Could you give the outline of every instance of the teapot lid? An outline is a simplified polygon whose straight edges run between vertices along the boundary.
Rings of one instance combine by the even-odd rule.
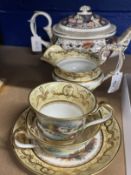
[[[102,38],[106,38],[112,36],[116,33],[116,26],[112,24],[106,19],[96,14],[92,13],[90,6],[89,6],[83,5],[85,6],[80,7],[80,11],[75,14],[65,18],[65,19],[62,20],[57,24],[53,27],[54,34],[61,37],[72,38],[77,39],[75,38],[82,39],[91,39]]]

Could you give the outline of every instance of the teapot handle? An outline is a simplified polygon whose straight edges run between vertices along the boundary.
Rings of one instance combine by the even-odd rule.
[[[48,25],[42,28],[46,31],[46,32],[50,39],[52,38],[52,30],[51,25],[52,27],[52,21],[51,17],[48,13],[40,11],[36,11],[33,15],[30,20],[30,28],[33,35],[34,36],[39,37],[39,36],[36,31],[36,18],[39,16],[44,16],[48,21]],[[44,41],[46,40],[41,39],[41,42],[46,48],[50,46],[50,42]]]
[[[114,44],[110,44],[101,49],[100,56],[102,60],[104,60],[106,56],[104,56],[104,54],[110,51],[117,52],[118,52],[118,61],[114,71],[109,72],[108,74],[104,76],[103,82],[110,78],[111,77],[118,72],[120,72],[121,69],[123,65],[123,63],[125,59],[124,51],[123,51],[121,46],[120,46],[115,43]]]

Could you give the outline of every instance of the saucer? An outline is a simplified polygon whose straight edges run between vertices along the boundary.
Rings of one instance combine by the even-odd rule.
[[[61,81],[59,82],[64,81],[76,83],[92,91],[93,90],[97,88],[99,86],[100,86],[103,80],[104,76],[104,74],[102,74],[97,78],[91,81],[86,81],[88,82],[84,81],[72,81],[64,79],[55,74],[55,72],[53,72],[52,75],[53,80],[57,81],[57,82]]]
[[[98,173],[109,165],[118,152],[120,145],[121,140],[120,129],[118,123],[114,117],[113,118],[101,126],[100,137],[102,139],[102,143],[98,152],[88,161],[81,165],[75,167],[67,168],[60,167],[52,165],[41,159],[38,155],[38,153],[36,154],[33,149],[25,149],[17,148],[13,147],[14,152],[19,160],[23,165],[24,166],[31,171],[36,174],[43,175],[43,174],[50,175],[54,175],[52,174],[59,175],[77,175],[82,173],[83,174],[89,175]],[[14,133],[16,129],[23,128],[25,128],[26,124],[26,116],[29,109],[27,109],[20,115],[13,128],[13,131],[12,135]],[[89,147],[87,152],[91,151]],[[104,109],[102,113],[106,112],[104,111]],[[79,159],[79,156],[76,158]]]
[[[89,142],[82,151],[79,151],[79,149],[73,154],[69,154],[69,155],[64,157],[56,156],[52,153],[49,154],[45,152],[42,151],[44,150],[39,147],[34,148],[33,150],[38,157],[42,160],[52,165],[60,167],[68,168],[76,166],[79,166],[89,161],[97,155],[97,154],[100,150],[103,142],[102,137],[102,131],[98,132],[94,138],[90,141]],[[55,148],[52,148],[51,151],[56,151]]]

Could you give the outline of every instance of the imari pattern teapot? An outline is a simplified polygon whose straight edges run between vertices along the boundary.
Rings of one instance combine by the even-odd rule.
[[[116,33],[116,26],[108,21],[108,20],[92,12],[90,7],[85,5],[81,7],[80,6],[80,11],[68,17],[67,17],[56,24],[52,27],[52,20],[49,14],[45,12],[41,11],[38,11],[34,13],[30,21],[30,26],[33,36],[38,36],[38,35],[35,29],[36,19],[39,15],[46,17],[48,21],[48,24],[44,29],[47,33],[50,39],[50,42],[44,41],[46,40],[41,39],[41,42],[46,48],[53,44],[59,45],[66,50],[71,50],[84,51],[88,51],[94,53],[98,53],[101,49],[103,47],[107,45],[108,44],[117,43],[124,50],[126,49],[130,41],[131,35],[131,29],[130,27],[124,32],[122,36],[118,37],[119,38],[114,37]]]

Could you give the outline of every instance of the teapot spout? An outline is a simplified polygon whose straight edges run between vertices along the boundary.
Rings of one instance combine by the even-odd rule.
[[[56,66],[57,65],[57,61],[58,62],[62,59],[63,59],[61,54],[63,53],[63,55],[65,50],[61,47],[58,45],[53,45],[48,48],[47,49],[42,56],[41,59],[42,60],[47,62],[53,66]]]
[[[118,36],[117,43],[120,47],[121,46],[123,51],[125,51],[127,48],[130,42],[131,38],[131,27],[129,27],[119,38]]]

